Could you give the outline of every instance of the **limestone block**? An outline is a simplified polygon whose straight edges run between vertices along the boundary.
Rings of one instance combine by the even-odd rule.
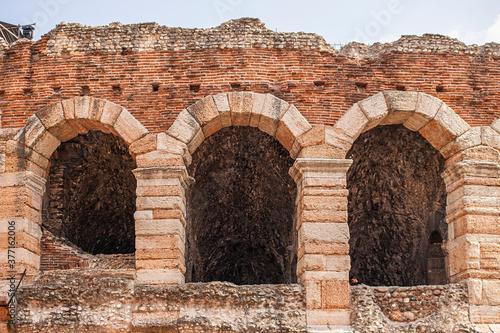
[[[470,305],[470,318],[473,323],[500,323],[500,306],[480,305]]]
[[[466,283],[467,283],[468,290],[469,294],[469,304],[474,305],[482,304],[482,280],[480,279],[467,279]]]
[[[436,115],[443,103],[442,101],[430,95],[422,93],[419,93],[417,99],[416,108],[414,113],[403,123],[405,127],[413,131],[418,131],[430,122]]]
[[[367,126],[369,122],[368,118],[357,103],[345,112],[345,113],[337,122],[334,126],[334,128],[344,133],[354,142],[358,136],[362,133]]]
[[[329,210],[304,210],[300,215],[300,222],[307,222],[334,223],[336,224],[347,223],[348,217],[347,211]]]
[[[123,110],[118,117],[113,127],[121,138],[129,145],[133,142],[148,134],[148,130],[134,117],[127,111]]]
[[[415,112],[418,95],[418,92],[400,91],[389,91],[384,93],[389,109],[389,114],[383,120],[380,124],[382,125],[399,124],[403,123]]]
[[[6,168],[5,169],[6,155],[4,154],[0,154],[0,174],[5,172]]]
[[[329,271],[335,271],[339,272],[344,271],[349,271],[350,269],[350,257],[345,255],[325,255],[326,266],[326,270]]]
[[[227,95],[228,97],[232,121],[232,126],[248,126],[250,122],[251,112],[252,112],[253,104],[254,93],[248,92],[235,92]]]
[[[22,142],[26,146],[32,148],[46,130],[39,118],[35,114],[28,119],[24,128],[18,132],[14,138],[15,141]]]
[[[182,272],[178,269],[142,269],[137,271],[136,275],[137,277],[137,284],[148,285],[173,285],[180,284],[184,283],[184,276]]]
[[[166,234],[164,235],[156,235],[140,236],[136,237],[136,249],[142,249],[140,250],[148,249],[152,251],[156,251],[158,249],[178,249],[184,253],[185,246],[183,241],[180,235],[176,234]]]
[[[266,101],[262,109],[259,123],[258,128],[272,136],[275,136],[279,122],[279,120],[283,114],[289,107],[288,103],[270,94],[267,94]]]
[[[321,281],[305,281],[304,283],[304,287],[306,291],[306,303],[307,309],[317,309],[321,308],[321,304],[322,300],[321,295]]]
[[[329,281],[322,281],[322,292],[321,290],[322,298],[322,309],[349,309],[350,303],[350,287],[348,281],[331,280]]]
[[[303,201],[303,209],[308,210],[335,210],[346,211],[348,202],[346,197],[342,197],[310,196],[304,196]]]
[[[322,254],[327,256],[330,255],[348,255],[349,251],[349,245],[346,243],[340,243],[318,242],[313,243],[309,243],[299,244],[299,248],[298,255],[299,259],[300,257],[307,253],[314,254]]]
[[[299,278],[299,283],[302,283],[306,281],[348,281],[349,277],[349,273],[348,271],[342,272],[320,271],[305,271]]]
[[[184,259],[185,258],[181,257],[177,259],[161,259],[139,260],[136,261],[136,267],[137,271],[145,270],[162,269],[177,269],[184,274],[186,270],[185,265]]]
[[[298,156],[300,158],[313,158],[334,159],[344,159],[346,155],[347,151],[336,147],[334,147],[328,144],[322,144],[320,145],[304,147],[300,152]]]
[[[41,239],[42,234],[40,226],[36,223],[26,218],[0,218],[0,233],[8,233],[8,227],[12,225],[8,223],[14,221],[14,225],[16,233],[19,232],[25,233],[36,239]]]
[[[89,120],[92,120],[96,122],[100,123],[104,108],[107,101],[99,98],[92,98],[90,102],[89,109]]]
[[[470,129],[470,127],[464,120],[445,104],[443,103],[434,118],[429,123],[419,130],[419,133],[426,138],[438,151],[447,144]]]
[[[483,277],[489,278],[493,278],[497,279],[500,278],[496,273],[500,270],[500,240],[487,240],[487,239],[479,243],[480,259],[480,267],[481,269],[489,271],[489,275]],[[490,235],[480,235],[484,237]],[[494,236],[497,237],[497,235]]]
[[[500,150],[500,133],[496,131],[491,127],[489,126],[484,126],[486,127],[482,127],[482,144],[489,146],[498,150]]]
[[[67,120],[71,119],[72,120],[76,119],[75,110],[75,98],[70,98],[72,99],[65,99],[61,101],[62,109],[63,107],[64,118]]]
[[[483,304],[486,305],[500,305],[500,280],[483,280],[482,283],[482,298],[484,302]]]
[[[319,254],[305,254],[298,260],[297,267],[297,271],[299,275],[303,273],[305,271],[321,271],[325,270],[325,264],[326,266],[325,258],[323,255]]]
[[[368,123],[365,127],[363,131],[368,130],[376,126],[381,123],[384,118],[388,115],[389,111],[388,106],[383,93],[379,93],[362,101],[358,102],[358,104],[368,120]]]
[[[157,146],[157,135],[155,134],[147,134],[147,135],[138,140],[134,142],[129,146],[129,150],[130,154],[134,157],[138,155],[147,153],[156,150]]]
[[[184,197],[185,191],[183,187],[178,185],[170,185],[166,186],[141,186],[136,188],[136,193],[138,197],[145,197],[166,196],[179,196]]]
[[[278,126],[278,128],[275,135],[276,139],[281,143],[283,147],[289,151],[291,151],[294,141],[290,134],[286,131],[284,127]]]
[[[135,223],[136,236],[164,235],[169,234],[175,234],[180,236],[182,241],[185,241],[185,231],[184,227],[182,223],[179,219],[167,219],[163,220],[136,220]]]
[[[148,260],[165,259],[172,259],[177,260],[184,263],[184,248],[161,248],[155,249],[143,248],[141,249],[137,248],[135,253],[135,257],[136,261]]]
[[[163,151],[158,151],[156,150],[145,154],[139,155],[136,158],[137,167],[140,168],[154,167],[173,166],[183,166],[184,162],[181,155],[173,154]]]
[[[190,152],[193,152],[192,148],[197,147],[203,141],[204,137],[203,133],[199,124],[191,115],[187,110],[183,110],[178,116],[174,122],[166,132],[169,135],[179,140],[187,145]]]
[[[39,256],[41,251],[40,246],[40,238],[33,237],[33,236],[25,232],[16,230],[15,239],[16,243],[15,248],[15,252],[20,249],[25,249]],[[8,247],[9,237],[8,233],[0,233],[0,248],[5,249]],[[17,255],[16,258],[17,260]]]
[[[75,119],[89,119],[89,114],[91,101],[91,97],[87,96],[84,96],[80,97],[75,97],[74,99],[75,111]]]
[[[179,219],[185,225],[186,225],[185,216],[185,210],[177,209],[154,209],[153,212],[153,219]]]
[[[312,127],[306,119],[297,109],[293,104],[288,109],[283,115],[280,120],[279,127],[284,129],[290,136],[294,141],[300,136],[305,133],[312,129]]]
[[[321,325],[326,325],[332,326],[339,325],[350,325],[350,315],[349,310],[341,309],[308,309],[306,313],[308,328],[310,324],[314,326]]]
[[[57,103],[51,104],[43,108],[36,113],[37,116],[48,131],[56,137],[62,142],[69,140],[78,135],[78,134],[69,124],[64,117],[64,113],[62,103]]]
[[[262,111],[266,103],[267,98],[267,94],[254,94],[253,103],[249,124],[252,127],[258,127],[260,122],[260,119]]]
[[[177,196],[170,197],[138,197],[136,200],[136,206],[138,210],[166,209],[178,209],[183,211],[185,210],[185,206],[181,198]]]
[[[458,238],[466,234],[491,234],[496,235],[500,234],[500,226],[497,222],[499,217],[492,215],[481,215],[467,214],[460,217],[452,222],[453,226],[454,237]]]
[[[53,153],[61,143],[57,138],[48,131],[44,131],[40,136],[39,139],[33,147],[32,147],[35,152],[39,154],[48,159],[52,156]]]
[[[444,158],[447,159],[459,152],[469,148],[477,146],[481,144],[482,138],[482,131],[481,127],[474,127],[469,130],[463,134],[459,136],[450,142],[440,149],[440,151]]]
[[[222,127],[228,127],[232,125],[231,114],[231,110],[229,105],[228,94],[226,93],[222,93],[212,96],[212,97],[219,113],[220,115],[221,123]]]
[[[500,133],[500,118],[496,120],[490,125],[491,127],[492,128],[499,133]]]
[[[449,254],[450,276],[452,277],[465,271],[473,269],[480,269],[480,247],[478,242],[473,242],[465,238],[465,236],[451,240],[449,250]]]
[[[153,218],[153,211],[151,210],[143,210],[141,211],[136,211],[134,214],[134,219],[137,220],[152,220]],[[139,194],[136,195],[140,196]]]
[[[202,128],[205,138],[216,132],[222,128],[219,111],[216,105],[212,96],[208,96],[187,108],[187,111],[195,118]]]
[[[49,140],[48,144],[45,146],[42,145],[43,141],[38,141],[40,142],[35,145],[39,145],[43,146],[43,151],[42,151],[45,155],[46,156],[41,155],[34,150],[27,148],[26,149],[26,159],[34,163],[43,169],[47,169],[49,164],[49,158],[51,157],[44,157],[49,155],[51,151],[53,152],[57,147],[57,141],[53,140]],[[28,166],[28,162],[26,166]]]
[[[183,156],[186,166],[190,165],[192,161],[192,157],[186,144],[171,136],[164,132],[157,134],[157,150],[164,151]]]
[[[108,101],[104,105],[100,120],[101,123],[108,126],[113,127],[116,121],[120,115],[123,110],[125,110],[123,107],[112,102]]]
[[[347,223],[330,223],[308,222],[304,222],[298,231],[298,235],[299,243],[320,242],[343,243],[347,243],[349,239],[349,229]]]

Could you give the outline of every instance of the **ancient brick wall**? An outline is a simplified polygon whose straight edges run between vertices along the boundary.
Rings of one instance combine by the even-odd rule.
[[[2,127],[22,127],[28,117],[43,106],[63,99],[87,94],[115,102],[125,107],[153,133],[166,130],[181,110],[202,97],[216,93],[242,90],[272,94],[295,105],[312,124],[334,124],[351,105],[380,91],[400,89],[423,92],[436,96],[446,103],[471,125],[488,125],[495,119],[499,101],[499,45],[469,46],[448,37],[431,35],[405,37],[396,42],[368,47],[354,43],[339,51],[332,50],[320,36],[312,34],[274,33],[257,20],[247,19],[239,21],[231,21],[216,28],[206,30],[169,28],[151,24],[125,25],[115,24],[108,27],[87,27],[76,24],[62,24],[35,43],[22,41],[10,46],[0,45],[0,106]]]

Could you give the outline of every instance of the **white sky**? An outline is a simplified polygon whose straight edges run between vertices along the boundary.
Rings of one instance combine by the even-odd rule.
[[[245,17],[255,17],[261,19],[268,28],[283,32],[313,32],[322,36],[330,43],[346,43],[354,40],[366,43],[394,41],[404,34],[438,33],[455,37],[468,44],[482,44],[493,41],[500,43],[500,0],[494,0],[305,0],[144,0],[140,1],[112,0],[0,0],[0,21],[16,24],[36,23],[35,39],[51,30],[61,21],[81,23],[87,25],[104,25],[118,21],[124,23],[157,22],[162,25],[174,27],[199,28],[213,27],[231,19]]]

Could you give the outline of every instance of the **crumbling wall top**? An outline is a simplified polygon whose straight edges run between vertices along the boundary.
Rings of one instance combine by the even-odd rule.
[[[47,54],[57,54],[64,50],[71,52],[93,52],[152,51],[167,50],[172,51],[200,49],[240,49],[249,48],[301,49],[325,51],[333,51],[332,47],[320,36],[310,33],[287,33],[275,32],[267,28],[260,20],[251,18],[244,18],[236,20],[232,20],[213,28],[206,29],[174,28],[161,26],[156,23],[122,24],[118,22],[112,23],[108,26],[91,27],[73,23],[61,23],[43,38],[47,38]]]

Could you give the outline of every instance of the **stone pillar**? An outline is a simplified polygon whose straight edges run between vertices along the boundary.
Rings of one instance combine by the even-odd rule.
[[[137,283],[149,285],[174,285],[184,283],[185,263],[185,242],[186,204],[185,191],[190,178],[184,166],[169,166],[161,167],[139,168],[132,171],[137,179],[137,195],[135,219],[136,241],[136,250],[135,255],[136,259]]]
[[[488,147],[481,146],[466,150],[459,157],[457,162],[448,161],[449,166],[443,174],[447,189],[447,221],[449,225],[448,245],[449,257],[449,273],[451,282],[466,282],[469,288],[470,314],[472,322],[488,324],[500,322],[500,165],[498,157],[498,151]]]
[[[24,282],[30,282],[34,276],[38,274],[40,266],[41,215],[42,199],[46,180],[30,171],[0,174],[0,279],[5,283],[15,273],[17,281],[26,267],[27,273]]]
[[[297,219],[298,241],[298,261],[297,272],[299,283],[305,287],[307,303],[307,321],[308,329],[312,332],[318,331],[327,332],[331,329],[348,329],[350,322],[350,293],[349,278],[350,262],[348,241],[349,237],[347,202],[348,191],[346,187],[346,174],[353,160],[337,159],[324,159],[298,158],[289,172],[297,184]]]

